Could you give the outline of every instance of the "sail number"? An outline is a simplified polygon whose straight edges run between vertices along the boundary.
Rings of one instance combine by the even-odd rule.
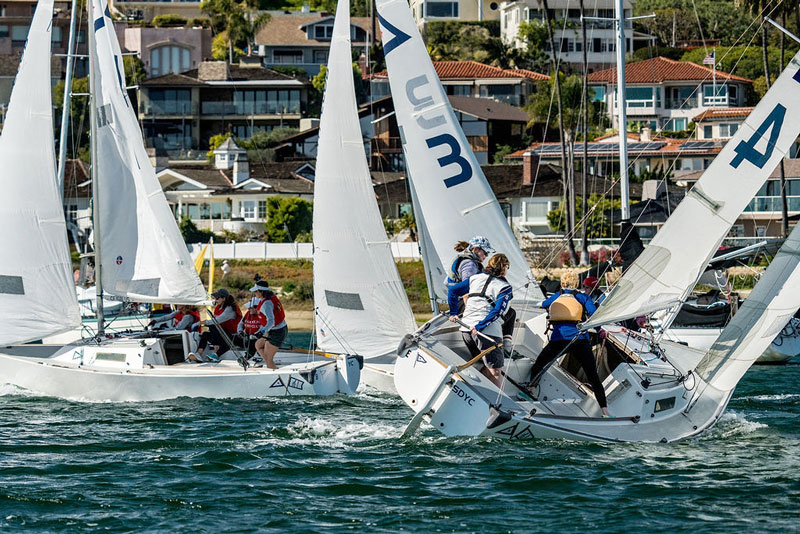
[[[734,148],[736,155],[731,162],[732,168],[738,168],[741,163],[746,160],[761,170],[771,157],[777,142],[786,114],[786,108],[778,103],[749,139],[740,141],[738,145]],[[769,139],[766,147],[763,153],[756,149],[756,145],[764,136],[769,129],[770,132]]]
[[[461,148],[455,137],[449,134],[442,134],[426,139],[427,146],[431,149],[445,144],[450,149],[450,153],[440,157],[437,160],[441,168],[454,164],[459,166],[460,172],[448,178],[444,179],[444,184],[449,188],[467,181],[472,177],[472,168],[468,160],[461,156]]]

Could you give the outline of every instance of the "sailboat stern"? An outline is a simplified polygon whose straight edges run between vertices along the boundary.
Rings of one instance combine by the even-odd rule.
[[[337,374],[338,392],[349,395],[354,395],[360,382],[363,366],[363,357],[343,354],[337,357]]]

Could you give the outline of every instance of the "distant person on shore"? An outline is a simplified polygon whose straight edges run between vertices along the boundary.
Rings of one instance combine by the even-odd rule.
[[[267,325],[267,317],[258,310],[262,300],[257,297],[252,297],[247,305],[248,310],[242,318],[237,329],[237,333],[233,338],[234,344],[240,346],[245,347],[248,359],[255,354],[255,350],[256,343],[259,337],[263,332],[263,328]]]
[[[222,272],[221,280],[225,278],[226,276],[230,274],[231,270],[231,268],[227,260],[224,260],[220,268]]]
[[[201,323],[204,326],[210,327],[207,331],[202,333],[199,342],[197,352],[189,352],[188,361],[200,362],[205,360],[219,361],[218,355],[228,351],[230,346],[227,340],[236,333],[242,314],[234,298],[227,289],[222,288],[211,294],[215,301],[215,306],[213,312],[213,317]],[[212,352],[204,356],[205,349],[210,344],[212,348]]]
[[[278,368],[274,362],[274,357],[289,332],[285,319],[285,312],[282,304],[277,296],[272,290],[266,280],[260,279],[249,289],[256,294],[260,301],[258,311],[266,317],[266,323],[263,327],[261,337],[255,342],[255,349],[262,358],[267,368],[274,369]]]
[[[451,285],[448,294],[450,309],[450,320],[455,322],[458,314],[458,302],[466,294],[467,299],[462,318],[461,334],[468,349],[473,358],[493,345],[498,345],[482,357],[486,368],[481,371],[500,388],[502,384],[502,370],[504,363],[502,317],[513,297],[512,288],[505,279],[510,263],[505,254],[495,254],[488,262],[483,272],[473,275],[467,280]]]
[[[536,385],[540,379],[540,375],[547,365],[566,351],[573,355],[579,362],[587,377],[604,416],[608,417],[607,403],[603,386],[596,369],[596,363],[593,355],[588,332],[578,330],[578,324],[593,314],[596,308],[591,298],[584,293],[577,291],[578,275],[572,272],[568,272],[561,276],[561,290],[542,302],[542,308],[547,309],[552,330],[549,343],[542,349],[531,370],[531,384]]]
[[[177,330],[185,330],[192,331],[201,322],[201,318],[196,306],[186,305],[177,305],[176,310],[170,313],[153,320],[148,324],[148,328],[152,329],[169,328]]]

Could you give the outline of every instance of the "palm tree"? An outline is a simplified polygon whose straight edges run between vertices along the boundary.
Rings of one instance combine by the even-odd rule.
[[[548,0],[542,0],[542,6],[551,52],[551,77],[554,81],[556,94],[559,125],[559,134],[561,145],[561,161],[562,179],[565,203],[567,207],[566,214],[567,242],[572,264],[578,264],[578,259],[573,240],[574,226],[574,201],[572,197],[574,188],[570,181],[570,174],[567,170],[567,162],[565,132],[562,108],[562,97],[558,64]]]
[[[258,30],[266,24],[271,18],[269,14],[263,13],[254,16],[256,12],[255,6],[246,0],[240,3],[233,0],[202,0],[200,10],[209,15],[215,30],[219,32],[226,31],[228,40],[228,61],[232,65],[234,56],[234,46],[240,43],[246,43],[249,55],[251,52],[251,44]]]

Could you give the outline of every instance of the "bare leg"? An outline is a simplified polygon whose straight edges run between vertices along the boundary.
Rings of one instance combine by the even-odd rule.
[[[492,381],[498,388],[502,389],[502,378],[501,369],[493,369],[485,366],[481,369],[481,373]]]
[[[270,343],[265,341],[263,352],[263,356],[265,363],[266,367],[272,369],[278,369],[274,362],[274,357],[278,350],[278,348]]]
[[[256,340],[255,345],[255,349],[257,354],[265,361],[266,361],[264,354],[265,345],[267,344],[266,339],[262,338],[260,338]]]

